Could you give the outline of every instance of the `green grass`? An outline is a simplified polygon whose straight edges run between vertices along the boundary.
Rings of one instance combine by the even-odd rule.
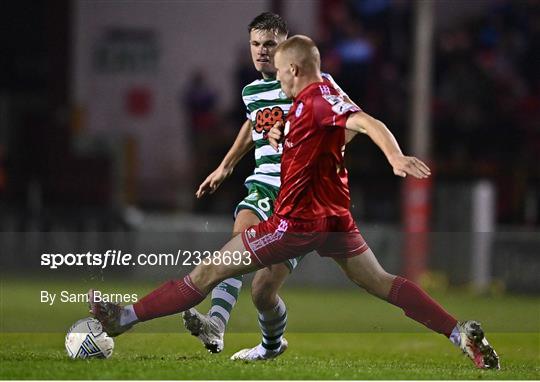
[[[440,302],[459,317],[480,319],[483,323],[489,338],[501,357],[502,368],[499,372],[479,370],[442,336],[430,333],[421,326],[403,316],[400,310],[355,289],[325,291],[310,289],[285,289],[282,294],[289,307],[288,351],[275,361],[254,363],[234,362],[228,359],[238,349],[255,345],[259,341],[253,308],[247,293],[243,293],[233,316],[222,354],[212,355],[205,352],[198,340],[181,330],[178,317],[169,317],[142,324],[133,331],[117,338],[113,357],[107,360],[68,360],[63,346],[65,331],[74,321],[86,315],[85,304],[56,304],[51,307],[39,303],[39,289],[84,291],[88,286],[55,281],[43,282],[3,280],[0,292],[0,378],[5,379],[454,379],[540,379],[540,299],[505,295],[496,297],[475,297],[464,293],[436,294]],[[108,284],[101,287],[132,292],[131,288]],[[150,285],[138,285],[132,289],[141,295]]]
[[[67,360],[63,347],[63,334],[2,334],[1,366],[0,377],[4,379],[454,379],[536,379],[540,377],[538,353],[538,335],[520,334],[493,334],[490,339],[497,347],[502,359],[502,370],[497,372],[478,370],[443,338],[429,334],[378,334],[374,333],[352,334],[336,333],[288,334],[290,348],[283,356],[270,362],[249,363],[229,361],[228,357],[237,349],[255,344],[258,339],[256,334],[229,334],[226,339],[226,349],[222,354],[211,355],[203,351],[196,339],[186,334],[145,334],[131,333],[116,339],[116,348],[112,358],[107,360]]]

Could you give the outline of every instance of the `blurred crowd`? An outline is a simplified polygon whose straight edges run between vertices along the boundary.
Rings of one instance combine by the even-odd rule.
[[[540,0],[496,0],[484,3],[486,8],[470,16],[458,17],[443,27],[435,21],[431,115],[432,139],[430,165],[434,169],[435,185],[489,179],[496,185],[498,222],[536,226],[540,224],[540,59]],[[412,94],[411,85],[414,48],[414,2],[406,0],[321,0],[318,35],[314,36],[321,50],[323,67],[362,109],[387,123],[407,152]],[[0,199],[30,205],[32,178],[53,179],[47,171],[31,176],[41,167],[67,168],[67,179],[78,179],[62,185],[55,179],[54,186],[36,184],[36,193],[45,195],[51,187],[80,188],[81,182],[100,186],[101,191],[86,198],[98,205],[105,200],[110,179],[103,179],[104,169],[113,166],[104,158],[71,158],[66,152],[72,129],[60,135],[51,122],[46,129],[41,115],[29,115],[28,129],[20,132],[21,145],[12,142],[11,162],[0,139]],[[184,111],[197,166],[191,180],[190,192],[215,168],[232,143],[240,125],[245,121],[245,111],[239,96],[225,115],[219,107],[222,95],[212,88],[210,74],[198,69],[178,95],[178,107]],[[365,220],[397,222],[400,217],[400,180],[392,176],[385,159],[370,141],[358,136],[347,149],[346,158],[350,172],[353,209]],[[253,168],[252,158],[241,162],[220,194],[191,206],[195,212],[229,213],[245,192],[241,183]],[[246,46],[239,50],[234,78],[235,94],[239,95],[243,86],[257,78]],[[42,145],[44,135],[65,138]],[[21,84],[20,78],[12,74],[4,77]],[[11,172],[11,189],[5,184]],[[303,33],[291,26],[291,34]],[[16,75],[18,66],[14,64],[11,69]],[[57,36],[52,34],[49,41],[57,41]],[[68,118],[54,114],[55,120]],[[28,63],[38,62],[30,55]],[[40,162],[34,158],[50,158]],[[19,150],[19,146],[25,148],[26,154]],[[449,0],[444,6],[453,6]]]
[[[468,180],[482,177],[493,180],[497,184],[499,221],[538,220],[538,201],[540,190],[540,173],[537,159],[540,151],[540,83],[539,79],[540,47],[540,1],[519,1],[494,1],[479,15],[462,19],[445,29],[436,28],[434,43],[433,81],[431,110],[432,116],[432,153],[431,162],[438,180]],[[385,121],[407,148],[406,133],[410,119],[412,60],[414,49],[413,2],[405,1],[377,0],[328,1],[323,2],[322,20],[323,28],[319,43],[322,48],[323,69],[331,73],[342,87],[367,111]],[[384,161],[373,162],[373,151],[356,150],[351,156],[364,172],[373,176],[383,171]],[[387,187],[376,190],[378,196],[382,190],[393,190]],[[353,185],[355,171],[351,171]]]
[[[480,179],[489,179],[496,185],[498,222],[538,224],[540,209],[540,168],[537,161],[540,150],[540,85],[538,68],[540,61],[540,0],[518,1],[492,1],[479,15],[457,19],[446,28],[435,28],[431,113],[432,140],[430,164],[434,169],[438,185],[447,182],[470,182]],[[327,0],[321,2],[319,35],[315,37],[321,50],[323,71],[330,73],[351,98],[372,115],[385,121],[406,149],[411,146],[407,135],[412,104],[411,83],[414,48],[414,2],[398,0]],[[347,157],[353,197],[364,218],[371,220],[397,221],[400,215],[399,180],[389,176],[388,165],[373,144],[358,137],[350,146]],[[249,61],[240,59],[236,77],[238,90],[257,77]],[[237,127],[243,122],[242,105],[239,101],[232,114]]]

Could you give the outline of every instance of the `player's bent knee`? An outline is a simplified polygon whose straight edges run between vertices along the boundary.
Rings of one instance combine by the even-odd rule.
[[[392,283],[395,276],[390,274],[383,270],[376,273],[371,273],[367,274],[347,273],[348,277],[356,284],[367,291],[369,293],[375,296],[382,298],[386,298],[391,288]]]
[[[235,221],[233,229],[233,237],[239,234],[247,229],[252,226],[258,224],[260,220],[257,215],[250,210],[246,209],[242,209],[238,214]]]
[[[200,264],[191,272],[190,276],[193,282],[200,290],[204,292],[208,292],[218,284],[222,281],[229,277],[231,273],[229,269],[228,271],[225,266],[221,265],[209,264]]]
[[[213,275],[208,271],[206,266],[202,265],[198,265],[200,266],[195,267],[191,273],[190,272],[190,277],[192,282],[200,291],[204,292],[208,292],[212,289],[213,281]]]
[[[387,298],[391,288],[393,280],[395,276],[385,272],[379,274],[373,275],[373,277],[366,289],[369,293],[373,295],[383,299]]]
[[[231,268],[227,266],[222,264],[217,264],[219,265],[210,265],[211,272],[212,276],[212,280],[215,284],[216,285],[220,282],[226,279],[236,275],[232,270]]]

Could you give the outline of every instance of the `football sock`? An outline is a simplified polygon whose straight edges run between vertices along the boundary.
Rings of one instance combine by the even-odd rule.
[[[133,307],[133,305],[128,305],[124,307],[123,307],[121,312],[120,319],[120,325],[122,326],[131,325],[138,322],[139,321],[137,316]]]
[[[212,292],[211,307],[209,315],[216,318],[223,323],[223,328],[225,328],[230,318],[230,315],[237,301],[242,285],[243,276],[226,279],[215,287]]]
[[[200,303],[206,296],[194,286],[189,275],[180,280],[172,280],[167,282],[144,297],[133,305],[134,310],[136,315],[140,321],[144,321],[181,312],[186,310]]]
[[[279,349],[285,329],[287,321],[287,314],[286,307],[282,299],[278,295],[278,303],[274,308],[266,311],[259,311],[258,319],[262,334],[262,341],[261,345],[268,351],[275,351]]]
[[[447,312],[435,301],[417,285],[409,280],[398,276],[393,281],[392,286],[387,299],[390,303],[399,307],[404,310],[405,315],[424,325],[434,331],[449,337],[456,326],[457,320]]]

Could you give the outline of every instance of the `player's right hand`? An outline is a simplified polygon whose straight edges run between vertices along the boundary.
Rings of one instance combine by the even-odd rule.
[[[278,121],[269,131],[267,135],[268,140],[270,145],[277,151],[279,151],[279,144],[281,141],[283,137],[283,130],[284,126],[282,122]]]
[[[415,157],[411,156],[406,156],[402,154],[398,154],[390,157],[389,159],[395,175],[402,177],[409,175],[413,176],[418,179],[423,179],[427,178],[431,175],[431,171],[429,167],[423,162],[419,159]]]
[[[202,197],[207,194],[213,194],[225,179],[232,173],[232,169],[228,170],[220,166],[207,177],[201,184],[195,194],[198,199]]]

